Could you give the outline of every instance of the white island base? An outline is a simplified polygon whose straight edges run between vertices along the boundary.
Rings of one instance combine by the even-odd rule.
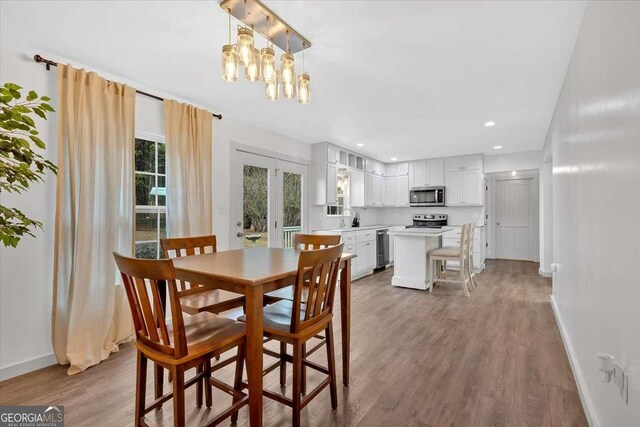
[[[391,282],[393,286],[417,289],[422,290],[432,289],[432,277],[431,266],[427,259],[428,252],[434,249],[441,247],[441,236],[451,228],[433,229],[408,229],[395,227],[389,230],[389,234],[394,240],[394,274]]]

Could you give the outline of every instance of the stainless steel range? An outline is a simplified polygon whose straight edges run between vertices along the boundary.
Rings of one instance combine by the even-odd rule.
[[[412,215],[413,223],[414,224],[406,226],[406,228],[441,228],[448,225],[448,215],[444,214],[416,214]]]

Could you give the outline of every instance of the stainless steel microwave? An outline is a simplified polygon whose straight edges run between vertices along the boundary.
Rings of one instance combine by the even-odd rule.
[[[445,187],[441,186],[437,187],[415,187],[410,189],[410,198],[409,196],[410,206],[445,206]]]

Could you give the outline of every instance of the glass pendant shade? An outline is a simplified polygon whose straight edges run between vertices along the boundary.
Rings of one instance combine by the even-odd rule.
[[[252,57],[254,47],[253,44],[254,37],[253,36],[253,31],[249,28],[243,27],[238,28],[237,48],[237,52],[240,64],[245,67],[247,67],[250,61],[251,55]]]
[[[288,53],[284,53],[281,57],[281,67],[280,71],[283,84],[295,84],[295,64],[293,55]]]
[[[310,102],[310,77],[308,73],[304,72],[298,76],[298,102],[302,104],[306,104]]]
[[[288,99],[294,98],[295,94],[295,84],[291,83],[290,84],[286,83],[283,82],[282,84],[283,96]]]
[[[279,80],[277,74],[276,77],[272,82],[266,83],[265,84],[266,94],[266,98],[271,101],[274,101],[279,99],[279,94],[280,96],[279,89]]]
[[[262,80],[266,83],[273,83],[276,79],[276,75],[277,73],[275,63],[275,54],[272,48],[267,47],[261,50],[261,68]]]
[[[260,59],[260,53],[258,49],[254,48],[248,64],[245,69],[245,76],[248,81],[254,82],[259,80],[261,76],[260,69],[261,60]]]
[[[238,55],[237,57],[235,46],[231,45],[224,45],[222,49],[222,63],[221,68],[222,76],[224,80],[230,82],[234,82],[238,80]]]

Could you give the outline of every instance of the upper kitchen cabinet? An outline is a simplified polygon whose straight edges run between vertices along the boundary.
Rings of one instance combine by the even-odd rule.
[[[358,170],[350,170],[350,201],[352,207],[365,207],[365,172]]]
[[[453,157],[445,159],[445,168],[446,206],[482,206],[484,202],[483,158],[482,155],[465,156]]]
[[[366,158],[365,167],[366,172],[374,174],[379,176],[383,175],[384,171],[384,165],[380,162],[376,160],[370,158]]]
[[[340,158],[339,156],[339,152],[338,148],[329,144],[326,144],[326,152],[327,162],[330,163],[335,164],[339,163]],[[324,152],[325,150],[323,147],[322,151]],[[323,145],[325,144],[321,144],[319,145]]]
[[[437,159],[413,161],[408,164],[409,187],[421,187],[440,186],[444,185],[444,159]]]
[[[389,176],[387,177],[383,177],[382,206],[397,206],[397,176]]]
[[[365,206],[378,207],[382,206],[382,177],[371,173],[365,173]]]
[[[409,206],[409,175],[398,175],[396,178],[396,205],[404,207],[405,206]]]

